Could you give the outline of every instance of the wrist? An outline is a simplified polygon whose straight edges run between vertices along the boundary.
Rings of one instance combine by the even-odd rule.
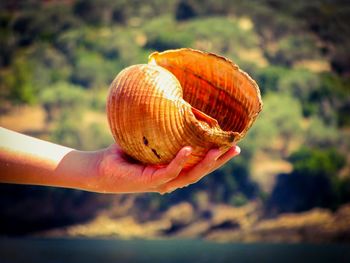
[[[56,169],[55,174],[58,176],[55,178],[61,178],[59,183],[63,187],[78,189],[89,191],[96,191],[97,186],[96,185],[97,179],[96,181],[97,176],[98,164],[100,160],[100,152],[89,152],[83,151],[73,150],[65,155]]]
[[[84,187],[83,191],[84,190],[95,192],[100,192],[99,181],[100,183],[100,164],[103,157],[103,150],[99,150],[101,151],[89,152],[80,152],[83,157],[85,161],[80,164],[85,167],[81,167],[81,171],[83,171],[83,174],[81,176],[84,181],[84,183],[80,184]]]

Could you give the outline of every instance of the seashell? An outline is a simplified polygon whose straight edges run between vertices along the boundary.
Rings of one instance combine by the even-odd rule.
[[[189,167],[199,162],[210,148],[220,148],[223,152],[243,137],[251,126],[263,107],[258,84],[229,59],[213,54],[186,48],[185,49],[171,50],[159,53],[155,52],[150,55],[148,64],[133,65],[121,71],[111,84],[107,104],[107,113],[109,123],[114,139],[127,154],[145,164],[168,164],[183,146],[190,146],[194,149],[185,167]]]

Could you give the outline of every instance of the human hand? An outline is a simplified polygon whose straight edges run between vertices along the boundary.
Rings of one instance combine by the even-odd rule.
[[[0,127],[0,137],[4,139],[0,141],[0,182],[5,183],[27,184],[60,187],[107,193],[155,192],[163,194],[168,193],[196,182],[206,175],[223,165],[230,159],[240,153],[240,148],[236,146],[231,147],[226,153],[222,153],[217,149],[210,150],[204,158],[198,164],[191,168],[183,169],[192,151],[191,147],[185,147],[180,150],[175,158],[166,166],[154,166],[137,163],[125,155],[117,145],[113,145],[105,149],[94,152],[80,151],[31,137]]]
[[[92,176],[92,183],[89,184],[92,191],[108,193],[154,192],[157,192],[162,194],[171,192],[197,182],[205,176],[223,165],[232,158],[240,153],[240,148],[236,146],[231,147],[226,153],[222,153],[217,149],[210,150],[203,159],[203,160],[193,167],[188,169],[183,169],[192,151],[191,147],[185,147],[181,149],[173,160],[167,166],[161,167],[136,163],[124,154],[118,145],[114,144],[108,148],[98,152],[99,161],[95,162],[95,176]]]

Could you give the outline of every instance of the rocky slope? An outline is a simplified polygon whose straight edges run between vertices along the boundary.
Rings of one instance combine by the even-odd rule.
[[[275,218],[267,219],[262,217],[262,212],[259,204],[254,203],[238,208],[225,205],[212,205],[201,211],[196,211],[191,204],[184,202],[170,208],[159,219],[142,223],[130,216],[125,216],[114,218],[107,214],[101,214],[93,220],[85,224],[76,225],[39,234],[41,236],[54,236],[120,238],[128,239],[133,238],[201,238],[214,241],[225,242],[310,242],[314,243],[345,242],[350,242],[350,204],[344,205],[333,213],[329,210],[317,208],[303,213],[293,214],[282,214]]]

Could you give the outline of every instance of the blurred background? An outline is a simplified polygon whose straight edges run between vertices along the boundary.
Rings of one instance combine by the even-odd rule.
[[[134,64],[146,63],[150,52],[186,47],[212,52],[228,57],[251,75],[260,86],[265,109],[240,145],[242,152],[240,156],[194,185],[167,195],[147,194],[107,195],[60,188],[0,184],[0,236],[81,237],[108,237],[120,239],[151,238],[186,238],[219,241],[268,242],[350,242],[350,5],[348,0],[316,0],[312,1],[264,0],[257,1],[221,0],[152,0],[148,1],[126,0],[107,1],[56,0],[0,1],[0,126],[82,150],[97,150],[113,143],[106,119],[105,104],[109,85],[120,70]]]

